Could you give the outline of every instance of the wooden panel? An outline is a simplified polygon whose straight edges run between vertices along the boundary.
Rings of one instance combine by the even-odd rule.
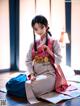
[[[78,11],[80,11],[80,0],[72,0],[72,5],[71,12],[72,10],[71,17],[72,17],[71,20],[71,65],[74,69],[79,70],[80,70],[80,15]]]
[[[33,17],[34,17],[35,13],[35,0],[20,0],[20,42],[19,47],[20,45],[20,52],[19,50],[20,55],[18,56],[20,56],[19,61],[19,69],[22,70],[26,70],[25,60],[26,58],[26,54],[28,50],[30,44],[33,40],[33,34],[31,26],[31,22]]]
[[[9,29],[9,0],[0,0],[0,69],[5,69],[10,68],[10,44]]]

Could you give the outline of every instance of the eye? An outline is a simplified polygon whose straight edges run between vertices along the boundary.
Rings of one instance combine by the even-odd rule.
[[[40,25],[40,28],[43,29],[44,27],[44,25]]]
[[[39,29],[35,28],[33,29],[36,31]]]
[[[41,26],[41,29],[45,28],[43,27],[45,26]]]

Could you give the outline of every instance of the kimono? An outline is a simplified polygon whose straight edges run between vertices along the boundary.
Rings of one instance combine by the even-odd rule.
[[[28,78],[30,79],[30,74],[32,74],[32,73],[36,76],[36,80],[32,81],[32,83],[29,79],[25,84],[25,87],[27,99],[32,105],[35,102],[40,102],[37,100],[37,96],[38,97],[43,94],[51,92],[54,90],[58,92],[60,92],[64,90],[68,87],[67,83],[60,66],[59,65],[61,61],[62,58],[61,53],[61,49],[58,41],[57,40],[53,40],[49,38],[48,39],[48,47],[52,50],[54,55],[52,56],[47,53],[45,49],[45,51],[43,51],[40,49],[38,49],[37,53],[35,53],[33,44],[31,44],[29,51],[27,55],[26,65],[27,65],[29,73]],[[37,48],[39,48],[39,46],[45,44],[46,40],[46,38],[42,38],[44,39],[37,41]],[[63,78],[60,77],[61,73]]]

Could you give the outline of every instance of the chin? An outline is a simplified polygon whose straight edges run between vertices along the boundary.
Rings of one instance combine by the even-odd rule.
[[[42,34],[39,36],[44,36],[46,34]]]

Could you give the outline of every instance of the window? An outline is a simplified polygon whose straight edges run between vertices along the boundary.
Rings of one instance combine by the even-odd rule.
[[[2,69],[6,69],[10,68],[10,43],[9,28],[9,0],[0,0],[0,71]]]

